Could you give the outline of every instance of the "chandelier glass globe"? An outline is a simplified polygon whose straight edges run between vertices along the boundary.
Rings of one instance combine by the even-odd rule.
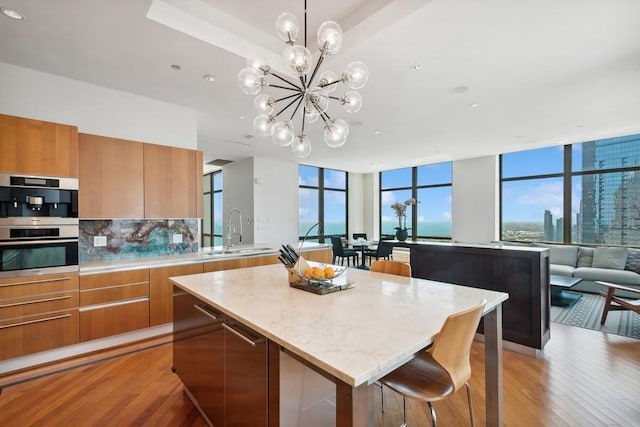
[[[362,96],[358,92],[354,91],[349,91],[341,98],[341,102],[345,111],[349,113],[353,113],[357,112],[361,109],[362,105]]]
[[[299,30],[297,18],[293,14],[285,12],[285,13],[280,14],[276,20],[275,27],[276,34],[280,40],[286,43],[293,43],[297,39]]]
[[[262,88],[265,84],[264,78],[262,76],[259,70],[251,67],[247,67],[242,69],[238,75],[237,82],[240,88],[244,93],[249,94],[255,94],[259,93]]]
[[[254,107],[255,111],[259,114],[267,114],[267,115],[272,113],[274,108],[275,100],[274,98],[268,95],[264,94],[259,94],[254,100]]]
[[[345,83],[349,88],[354,89],[359,89],[363,87],[368,81],[369,73],[368,69],[365,64],[359,61],[355,61],[350,63],[346,68],[344,77]]]
[[[271,136],[272,141],[277,145],[284,147],[291,144],[295,136],[294,131],[293,123],[290,121],[282,121],[275,123],[273,129],[273,133]]]
[[[330,70],[326,70],[320,74],[318,82],[318,86],[320,87],[328,93],[334,92],[337,88],[337,82],[341,79],[336,72]]]
[[[345,144],[347,137],[349,133],[349,127],[346,121],[339,119],[334,121],[330,121],[325,125],[324,134],[324,138],[326,143],[329,147],[336,148],[341,146]]]
[[[300,158],[304,158],[308,156],[311,152],[311,145],[310,141],[307,136],[303,134],[298,134],[292,144],[291,148],[293,152],[296,156]]]
[[[325,21],[319,28],[317,34],[318,46],[322,54],[327,55],[332,55],[338,52],[341,48],[343,37],[343,33],[340,25],[333,21]]]
[[[287,69],[298,76],[304,76],[310,71],[312,64],[312,54],[306,47],[299,45],[293,45],[286,48],[283,55]]]
[[[253,124],[254,131],[260,136],[264,137],[268,137],[274,134],[274,129],[275,119],[270,115],[264,114],[260,114],[254,119]]]

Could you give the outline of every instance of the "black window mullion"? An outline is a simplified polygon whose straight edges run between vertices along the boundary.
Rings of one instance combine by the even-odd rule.
[[[563,243],[570,244],[572,240],[572,230],[573,226],[572,209],[572,177],[571,173],[572,167],[572,145],[564,145],[564,165],[563,188],[564,193],[563,196]]]

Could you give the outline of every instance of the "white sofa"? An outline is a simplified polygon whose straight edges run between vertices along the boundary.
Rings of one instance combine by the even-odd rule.
[[[599,281],[604,281],[640,289],[640,249],[620,247],[588,247],[573,245],[534,244],[534,245],[550,248],[550,274],[579,278],[583,280],[570,289],[573,290],[592,293],[604,291],[603,287],[594,282]],[[638,296],[631,293],[619,292],[615,295],[633,298]]]

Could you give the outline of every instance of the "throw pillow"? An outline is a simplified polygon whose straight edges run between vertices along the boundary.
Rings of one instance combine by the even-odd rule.
[[[621,247],[595,247],[594,253],[592,267],[597,268],[606,268],[610,269],[623,270],[626,264],[628,251],[627,248]]]
[[[579,250],[579,254],[577,263],[577,267],[591,267],[593,262],[594,248],[580,247]]]
[[[625,269],[626,270],[632,271],[640,274],[640,249],[628,248],[628,254]]]
[[[578,259],[579,246],[570,246],[550,245],[550,263],[553,264],[567,265],[570,266],[575,267]]]

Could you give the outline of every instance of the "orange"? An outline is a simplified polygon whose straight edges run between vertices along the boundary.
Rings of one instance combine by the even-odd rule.
[[[334,277],[335,273],[333,269],[334,268],[328,267],[327,266],[324,270],[324,276],[329,279]]]

